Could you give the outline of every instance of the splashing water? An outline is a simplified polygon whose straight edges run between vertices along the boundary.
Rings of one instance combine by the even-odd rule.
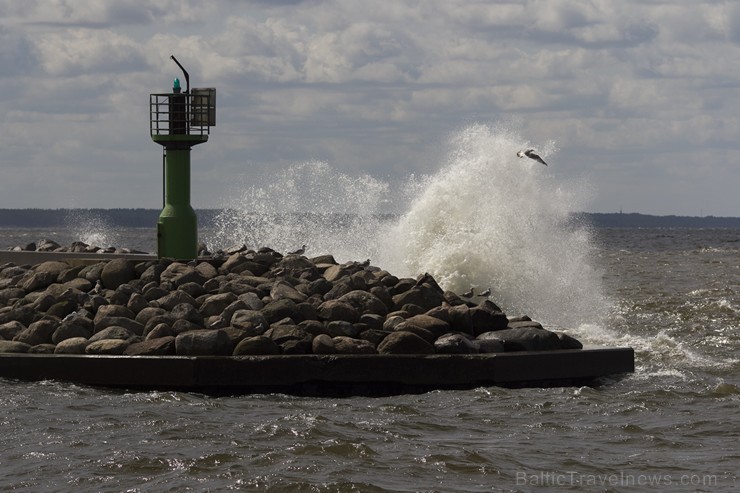
[[[104,248],[119,244],[119,236],[114,227],[102,217],[88,210],[80,209],[69,210],[65,220],[68,229],[74,239],[81,241],[89,245]]]
[[[384,219],[380,212],[388,194],[389,185],[367,175],[353,177],[333,171],[326,163],[314,161],[296,165],[280,173],[269,182],[248,187],[215,218],[216,229],[212,236],[215,249],[244,244],[251,248],[267,246],[283,253],[307,245],[307,255],[333,254],[338,261],[373,259],[378,257],[377,231],[384,227]]]
[[[460,293],[474,286],[479,292],[491,286],[493,299],[508,313],[529,315],[544,323],[567,326],[594,321],[606,312],[600,276],[590,265],[593,249],[590,231],[573,223],[572,213],[583,210],[575,188],[585,189],[581,183],[567,186],[556,181],[549,169],[534,161],[516,157],[517,150],[528,147],[526,141],[505,128],[479,124],[468,127],[452,136],[446,164],[435,174],[420,180],[411,179],[400,188],[406,193],[389,193],[390,185],[368,176],[352,177],[334,171],[325,163],[315,162],[299,164],[273,178],[271,182],[249,187],[217,217],[213,241],[217,247],[245,244],[250,247],[269,246],[283,252],[308,244],[307,256],[332,253],[338,261],[372,259],[372,263],[397,275],[413,277],[428,271],[445,288]],[[389,197],[404,204],[410,194],[415,194],[403,214],[391,221],[379,214]],[[551,143],[538,150],[544,159],[554,153],[556,147]]]
[[[518,158],[515,153],[529,144],[507,129],[478,124],[467,127],[452,137],[447,162],[439,172],[427,179],[423,191],[393,229],[391,236],[400,240],[393,250],[396,265],[403,264],[408,273],[429,272],[447,289],[460,293],[476,286],[478,292],[491,286],[493,299],[508,313],[526,314],[549,324],[571,325],[594,320],[605,308],[600,276],[590,265],[594,248],[589,230],[574,223],[572,214],[581,210],[583,197],[576,196],[574,188],[588,189],[581,184],[567,188],[556,181],[549,169],[532,160]],[[553,143],[539,149],[545,159],[555,151]]]

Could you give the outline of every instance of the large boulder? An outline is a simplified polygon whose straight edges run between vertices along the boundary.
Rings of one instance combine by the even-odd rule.
[[[441,354],[473,354],[479,352],[479,348],[470,338],[465,335],[457,333],[450,333],[438,338],[434,343],[435,352]]]
[[[332,299],[325,301],[318,306],[317,311],[317,316],[322,320],[332,321],[341,320],[353,323],[359,320],[360,314],[358,310],[351,304],[345,301],[337,300]]]
[[[181,333],[176,337],[175,342],[176,351],[177,355],[195,356],[204,355],[231,355],[233,350],[232,344],[231,340],[226,332],[220,329],[216,330],[202,329],[204,330],[195,330]]]
[[[92,336],[94,332],[93,327],[93,322],[88,318],[80,316],[75,316],[62,321],[58,328],[54,332],[51,337],[53,343],[58,344],[65,340],[72,338],[82,338],[86,339]]]
[[[72,338],[65,339],[56,344],[54,351],[55,354],[85,354],[85,350],[88,343],[88,339],[84,337],[70,337]]]
[[[246,338],[240,341],[234,349],[233,356],[250,355],[273,355],[280,354],[280,348],[271,338],[264,336],[256,336]]]
[[[175,348],[175,337],[171,336],[167,336],[154,339],[150,339],[143,341],[130,344],[124,351],[124,355],[174,355],[176,351]]]
[[[343,336],[333,337],[332,340],[334,349],[337,354],[376,354],[377,352],[375,346],[370,341]]]
[[[15,341],[22,342],[34,346],[39,344],[50,343],[52,342],[52,336],[54,332],[58,327],[60,323],[58,319],[50,318],[45,318],[32,323],[25,329],[16,335],[13,339]]]
[[[32,346],[26,343],[18,341],[14,341],[0,340],[0,353],[27,353]]]
[[[387,315],[388,309],[385,303],[379,298],[368,291],[354,290],[340,297],[338,301],[347,303],[355,308],[361,315],[366,314],[375,314],[383,316]]]
[[[381,354],[434,354],[434,346],[417,335],[410,332],[401,331],[394,332],[385,337],[382,342],[378,345],[377,351]]]
[[[85,354],[106,355],[122,355],[127,347],[129,346],[129,342],[121,339],[102,339],[88,344],[85,348]]]
[[[404,305],[411,304],[416,305],[427,311],[437,306],[441,305],[444,300],[442,293],[435,289],[426,285],[413,287],[399,294],[395,295],[392,299],[396,310],[401,309]]]
[[[135,264],[132,260],[122,259],[113,259],[106,263],[101,272],[100,278],[103,285],[106,289],[114,289],[114,290],[123,284],[127,283],[136,278]]]
[[[501,341],[506,351],[535,351],[560,349],[560,340],[556,334],[550,331],[539,328],[526,326],[522,327],[486,332],[478,336],[477,339],[492,339]]]

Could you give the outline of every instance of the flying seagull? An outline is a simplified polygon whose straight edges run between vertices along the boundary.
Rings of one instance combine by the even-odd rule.
[[[529,149],[525,151],[521,151],[521,150],[517,152],[517,156],[520,158],[527,157],[536,161],[546,166],[547,166],[547,163],[538,155],[534,152],[534,149]]]

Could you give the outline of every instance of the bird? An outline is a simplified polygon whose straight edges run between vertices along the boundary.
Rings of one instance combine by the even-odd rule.
[[[468,298],[472,298],[474,295],[474,289],[472,286],[469,291],[462,294],[462,297]]]
[[[97,280],[96,284],[92,290],[90,292],[95,295],[100,294],[102,290],[102,284],[100,280]]]
[[[491,295],[491,291],[490,287],[488,288],[477,295],[478,296],[483,297],[487,297]]]
[[[302,247],[292,252],[289,252],[289,254],[294,255],[302,255],[304,254],[307,247],[305,244],[301,246]]]
[[[534,149],[529,149],[525,151],[521,151],[521,150],[517,152],[517,156],[520,158],[527,157],[536,161],[546,166],[547,166],[547,163],[538,155],[534,152]]]
[[[359,266],[364,268],[369,266],[371,261],[369,258],[363,262],[359,264]]]

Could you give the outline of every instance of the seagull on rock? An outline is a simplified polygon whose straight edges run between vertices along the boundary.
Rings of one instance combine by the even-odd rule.
[[[461,296],[465,298],[472,298],[474,295],[474,289],[472,286],[469,291],[462,294]]]
[[[538,155],[534,152],[534,149],[529,149],[525,151],[521,151],[521,150],[517,152],[517,156],[520,158],[527,157],[536,161],[546,166],[547,166],[547,163]]]
[[[485,290],[477,295],[477,296],[482,297],[488,297],[491,295],[491,291],[490,287]]]

